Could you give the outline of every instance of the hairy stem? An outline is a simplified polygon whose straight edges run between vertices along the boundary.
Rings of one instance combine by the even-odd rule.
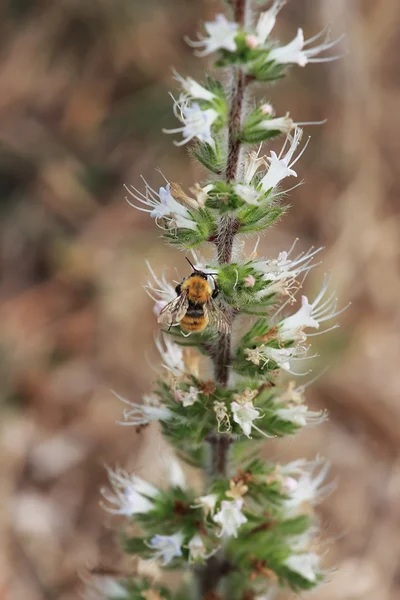
[[[226,168],[226,181],[229,183],[235,180],[238,170],[241,144],[239,138],[245,86],[245,75],[241,68],[234,67],[233,73],[232,96],[228,125],[228,156]],[[225,264],[231,261],[234,237],[237,229],[237,223],[234,218],[228,216],[220,218],[217,246],[217,251],[219,264]],[[231,334],[224,334],[220,333],[215,358],[215,374],[217,382],[226,387],[228,382],[231,357]],[[234,20],[243,26],[246,7],[246,0],[233,0]],[[229,316],[233,316],[232,312]]]
[[[237,175],[240,156],[240,130],[245,86],[246,84],[245,75],[240,68],[234,67],[233,71],[232,96],[228,125],[228,155],[225,176],[228,183],[234,181]],[[198,588],[201,600],[205,599],[217,591],[221,579],[229,573],[230,569],[229,562],[225,559],[223,549],[210,558],[204,566],[198,572]],[[231,360],[231,334],[220,333],[216,346],[214,357],[215,380],[225,388],[228,384]],[[220,219],[217,244],[218,264],[225,264],[231,262],[234,237],[237,229],[237,221],[228,215]],[[227,476],[228,453],[231,440],[227,435],[214,434],[208,437],[211,451],[211,471],[214,476]],[[244,25],[246,6],[246,0],[231,0],[235,22]],[[233,309],[227,308],[228,315],[232,323],[234,313]]]

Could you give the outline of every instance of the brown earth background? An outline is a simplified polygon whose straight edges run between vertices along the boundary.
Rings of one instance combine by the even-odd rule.
[[[106,482],[104,463],[136,468],[138,473],[157,480],[161,461],[161,444],[156,426],[138,436],[133,429],[115,425],[122,408],[109,391],[111,387],[137,401],[148,390],[158,362],[153,343],[156,327],[151,303],[142,288],[146,278],[145,257],[159,274],[166,265],[171,278],[187,272],[182,255],[163,244],[153,222],[124,203],[123,182],[138,184],[141,173],[156,187],[161,181],[157,166],[171,180],[187,187],[205,176],[182,149],[177,149],[160,128],[175,126],[168,91],[174,86],[170,68],[201,78],[206,62],[196,59],[182,40],[184,33],[194,37],[200,19],[212,17],[221,7],[215,1],[174,0],[3,0],[0,5],[0,232],[1,236],[0,333],[1,414],[0,443],[0,600],[73,600],[82,590],[79,574],[87,564],[119,567],[118,532],[120,523],[104,514],[98,503],[100,486]],[[398,0],[291,0],[282,12],[277,31],[282,41],[290,41],[301,24],[308,38],[330,21],[334,35],[347,34],[341,50],[348,54],[339,62],[293,69],[286,80],[266,92],[280,115],[289,110],[297,121],[329,119],[326,125],[310,130],[313,139],[297,170],[306,183],[291,194],[291,214],[262,238],[261,254],[273,256],[299,236],[299,249],[322,244],[324,264],[310,274],[305,288],[315,290],[325,271],[330,271],[341,300],[353,304],[341,319],[341,328],[315,341],[321,357],[313,366],[314,373],[330,364],[330,369],[307,394],[311,407],[329,409],[330,422],[278,444],[265,446],[264,455],[280,461],[323,454],[329,458],[339,487],[319,510],[333,570],[329,583],[307,597],[316,600],[398,600],[400,596],[400,280],[399,276],[400,54],[400,6]]]

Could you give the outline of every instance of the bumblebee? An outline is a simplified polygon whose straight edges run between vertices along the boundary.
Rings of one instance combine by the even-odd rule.
[[[197,333],[203,331],[209,324],[216,328],[219,332],[226,334],[230,332],[230,322],[222,310],[218,307],[214,301],[219,292],[217,284],[214,279],[214,286],[210,286],[209,277],[213,276],[196,269],[188,259],[187,259],[193,270],[193,272],[180,283],[175,289],[177,297],[163,308],[158,318],[158,322],[171,326],[179,323],[182,329],[189,333]]]

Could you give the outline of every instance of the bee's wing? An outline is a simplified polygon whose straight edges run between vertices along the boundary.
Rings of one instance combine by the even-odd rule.
[[[210,297],[210,300],[205,304],[204,309],[205,313],[209,320],[210,325],[214,327],[221,333],[228,334],[231,330],[231,324],[228,318],[225,314]]]
[[[169,303],[163,308],[158,317],[158,322],[165,324],[172,325],[180,322],[186,314],[189,304],[187,297],[187,292],[183,291],[178,297]]]

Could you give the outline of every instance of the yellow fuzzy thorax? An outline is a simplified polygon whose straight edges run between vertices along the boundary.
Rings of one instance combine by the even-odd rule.
[[[187,297],[189,301],[195,304],[205,304],[211,297],[212,293],[212,289],[210,285],[207,280],[200,276],[195,275],[186,279],[181,285],[182,290],[187,290]]]

